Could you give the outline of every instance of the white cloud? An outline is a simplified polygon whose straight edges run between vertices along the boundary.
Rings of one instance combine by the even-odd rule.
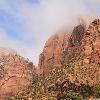
[[[34,60],[33,59],[32,55],[34,54],[34,49],[33,48],[29,48],[25,45],[26,44],[21,41],[14,40],[8,37],[6,32],[5,29],[4,29],[0,27],[0,47],[2,47],[14,49],[16,50],[18,54],[20,54],[25,57],[28,58],[29,56],[30,60]]]
[[[30,47],[22,41],[16,41],[12,39],[5,35],[5,32],[0,32],[3,34],[0,36],[4,37],[0,40],[3,41],[0,45],[7,45],[17,49],[20,54],[30,58],[30,59],[34,59],[33,60],[36,65],[38,61],[38,56],[42,49],[44,44],[48,37],[55,33],[56,32],[61,28],[64,26],[73,26],[77,24],[77,19],[79,16],[83,16],[87,21],[93,19],[97,16],[93,14],[94,13],[90,11],[86,5],[86,0],[48,0],[39,0],[39,3],[34,5],[24,0],[17,0],[15,8],[11,5],[10,4],[9,0],[1,0],[0,3],[0,10],[1,8],[5,10],[13,16],[21,26],[23,28],[23,32],[22,33],[18,33],[20,36],[27,40],[32,40],[33,46]],[[96,0],[94,5],[98,4],[99,0]],[[88,2],[94,2],[94,0],[88,0]],[[18,30],[20,27],[19,25]]]

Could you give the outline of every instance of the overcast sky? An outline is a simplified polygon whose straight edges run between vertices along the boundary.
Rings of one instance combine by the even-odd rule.
[[[14,48],[18,53],[26,58],[28,58],[36,64],[38,63],[38,57],[42,50],[46,40],[53,34],[57,32],[58,32],[58,30],[66,26],[73,26],[77,24],[78,22],[78,17],[81,16],[85,18],[90,21],[90,20],[94,20],[92,19],[99,17],[100,13],[100,0],[0,0],[0,47],[7,47]]]

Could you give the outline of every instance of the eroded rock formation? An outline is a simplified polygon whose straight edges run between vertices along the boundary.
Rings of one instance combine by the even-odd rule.
[[[22,57],[16,54],[9,54],[7,55],[3,55],[0,59],[0,100],[5,100],[10,96],[15,94],[19,91],[25,88],[29,85],[30,81],[30,80],[32,77],[34,73],[34,67],[32,63],[31,63],[27,60],[26,60]]]
[[[40,55],[39,62],[39,70],[40,70],[39,74],[41,74],[40,77],[42,75],[43,76],[47,75],[50,71],[52,71],[53,68],[61,66],[61,56],[63,52],[68,45],[68,43],[69,35],[65,34],[57,34],[53,36],[52,36],[46,43],[44,47],[43,51]]]
[[[75,27],[70,37],[65,34],[60,36],[58,35],[56,35],[50,38],[46,43],[42,53],[41,53],[40,57],[39,66],[40,76],[46,76],[35,84],[31,84],[24,92],[20,93],[16,96],[14,98],[18,97],[21,100],[21,99],[25,99],[44,100],[52,99],[53,100],[60,100],[64,99],[77,100],[81,100],[93,98],[93,100],[99,98],[100,98],[100,20],[96,19],[91,23],[87,29],[82,25],[77,25],[79,26]],[[10,99],[13,100],[15,99]],[[59,67],[60,65],[60,69]]]
[[[75,72],[73,78],[72,77],[72,75],[70,75],[72,79],[80,79],[80,82],[84,83],[89,82],[92,84],[99,83],[100,83],[100,79],[98,79],[98,75],[100,77],[100,42],[100,20],[96,19],[91,23],[87,29],[86,28],[84,25],[79,25],[75,27],[70,37],[65,34],[58,36],[60,35],[56,35],[50,38],[46,43],[42,53],[41,53],[39,62],[40,74],[44,76],[45,76],[53,69],[62,65],[67,64],[72,64],[70,65],[75,67],[73,69]],[[86,76],[85,74],[86,72]]]
[[[72,45],[70,47],[70,45],[68,46],[63,54],[63,60],[62,58],[63,63],[71,64],[71,66],[74,66],[74,69],[73,69],[75,73],[74,74],[73,79],[72,76],[71,74],[71,80],[72,78],[74,81],[75,77],[80,81],[78,82],[93,84],[99,84],[100,82],[100,73],[99,75],[100,71],[100,20],[98,19],[97,19],[95,20],[90,24],[88,28],[84,33],[84,34],[80,40],[81,41],[77,41],[76,45]],[[77,33],[73,31],[73,34],[75,34]],[[76,38],[75,40],[77,40]]]

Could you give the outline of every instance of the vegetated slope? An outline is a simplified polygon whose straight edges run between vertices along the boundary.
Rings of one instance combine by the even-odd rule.
[[[20,92],[15,96],[10,98],[10,100],[85,100],[91,98],[100,98],[100,20],[98,19],[97,19],[92,22],[87,30],[81,25],[75,27],[69,40],[68,41],[68,47],[65,48],[65,50],[62,55],[62,66],[58,68],[56,67],[50,72],[48,76],[42,79],[34,84],[30,84],[28,88]]]
[[[69,41],[69,46],[68,46],[63,54],[62,58],[62,62],[66,64],[71,64],[73,66],[75,73],[73,74],[77,76],[75,77],[79,79],[77,80],[82,83],[84,83],[95,84],[100,83],[100,20],[97,19],[92,22],[87,30],[84,34],[84,35],[80,36],[83,38],[76,38],[81,35],[74,35],[80,33],[81,30],[77,29],[81,26],[79,26],[75,28],[71,37]],[[78,31],[79,30],[79,33]]]
[[[34,73],[34,66],[27,60],[26,60],[22,57],[14,53],[12,53],[5,55],[3,54],[0,58],[0,100],[8,100],[8,97],[15,94],[19,91],[23,89],[24,88],[29,85],[30,81],[31,80]]]

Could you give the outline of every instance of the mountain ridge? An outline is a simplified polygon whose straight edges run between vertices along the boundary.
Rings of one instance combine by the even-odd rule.
[[[50,38],[49,42],[47,41],[43,51],[42,54],[43,55],[40,55],[39,69],[40,73],[38,77],[38,81],[34,83],[29,85],[29,87],[25,90],[24,90],[13,97],[10,98],[10,100],[36,100],[83,100],[93,98],[93,99],[100,98],[100,51],[100,21],[99,19],[95,19],[92,23],[90,23],[89,27],[86,29],[83,25],[79,25],[75,27],[71,35],[61,43],[60,38],[62,39],[66,36],[58,37],[60,36],[56,35],[56,38]],[[60,61],[59,65],[55,66],[56,58],[58,61],[56,62],[59,62]],[[53,59],[51,59],[52,53],[53,55]],[[52,61],[48,63],[48,59]],[[59,50],[60,48],[60,55],[59,52],[56,50]],[[59,55],[59,57],[56,57],[56,55]],[[49,67],[50,64],[51,70]],[[54,62],[53,64],[51,63],[52,62]],[[65,45],[63,44],[64,42],[65,44]],[[41,70],[42,68],[42,72]]]

